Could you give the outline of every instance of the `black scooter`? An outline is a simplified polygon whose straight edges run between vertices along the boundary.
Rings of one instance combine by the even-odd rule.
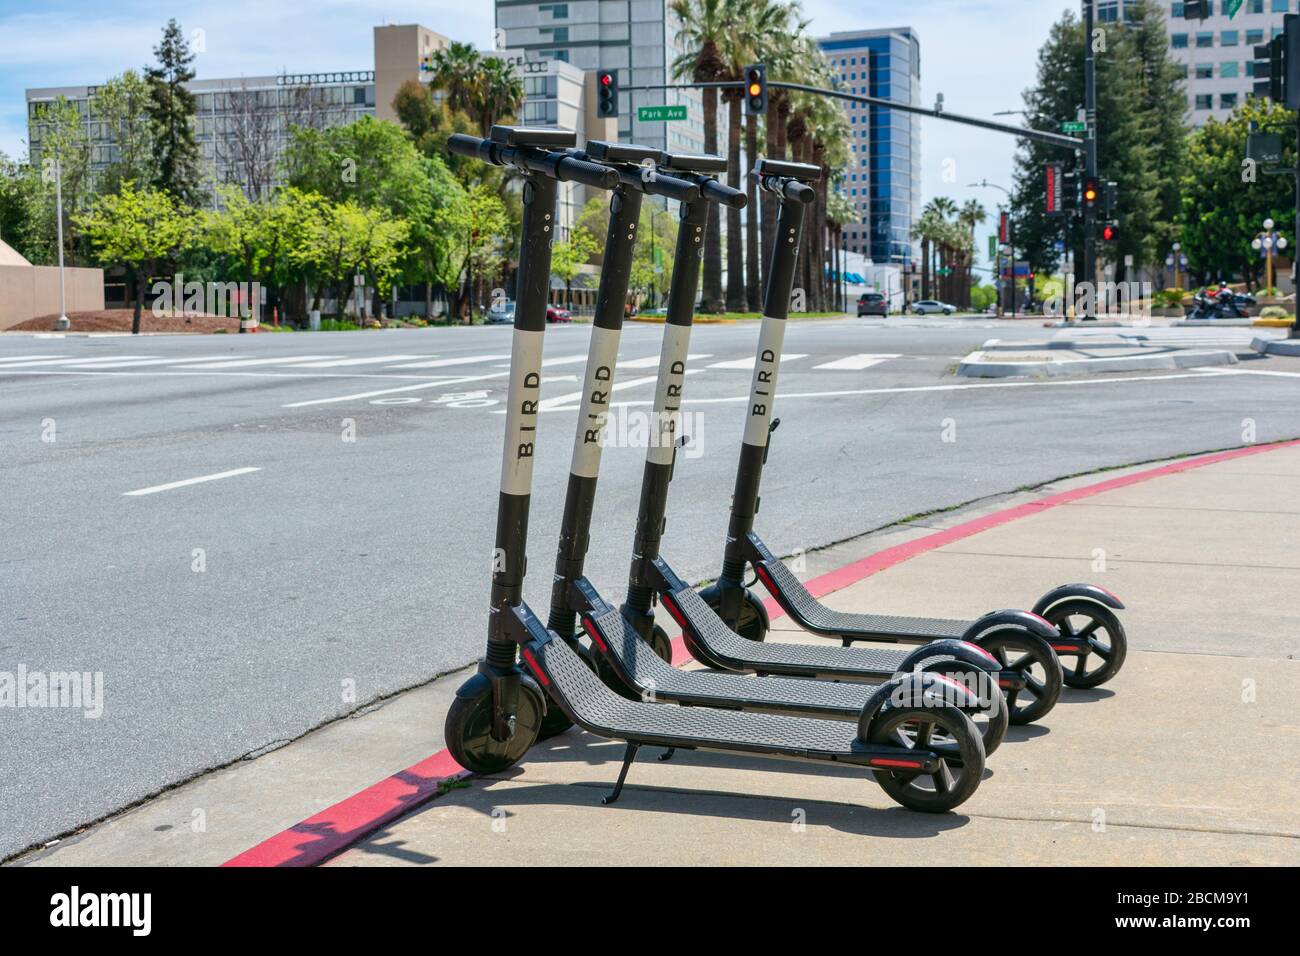
[[[772,272],[781,279],[768,289],[721,573],[716,583],[697,595],[684,593],[665,605],[684,625],[692,654],[716,667],[772,673],[855,674],[882,651],[851,647],[854,642],[911,643],[957,639],[977,644],[996,657],[1005,677],[1020,674],[1023,684],[1008,680],[1003,683],[1012,723],[1021,724],[1040,719],[1056,704],[1063,682],[1078,687],[1094,687],[1116,674],[1126,655],[1126,636],[1113,610],[1124,605],[1107,590],[1088,584],[1064,585],[1045,594],[1030,612],[1010,610],[993,612],[975,621],[841,613],[819,603],[752,530],[760,502],[759,487],[772,433],[779,424],[772,414],[792,279],[792,265],[777,264]],[[813,633],[841,640],[841,648],[808,648],[801,645],[764,645],[769,623],[762,601],[742,581],[746,564],[794,621]],[[698,604],[707,605],[734,632],[748,641],[720,640]],[[761,161],[755,172],[765,189],[783,188],[769,172],[794,166]],[[1075,667],[1064,673],[1057,655],[1076,657]],[[817,167],[801,167],[804,178],[818,177]],[[1089,670],[1088,659],[1095,658],[1097,666]]]
[[[528,344],[511,352],[511,391],[497,536],[498,554],[505,557],[504,569],[495,574],[487,661],[460,690],[446,721],[446,741],[454,757],[469,770],[496,772],[518,760],[537,736],[545,705],[532,682],[520,676],[513,646],[506,648],[506,639],[522,646],[522,657],[540,685],[572,722],[595,734],[628,742],[623,767],[607,803],[618,798],[629,768],[641,746],[710,749],[852,764],[875,770],[878,782],[896,801],[916,810],[941,812],[961,804],[977,787],[983,770],[985,750],[965,711],[979,708],[979,699],[959,684],[939,673],[909,673],[877,688],[862,708],[856,723],[698,707],[683,708],[626,699],[605,685],[570,641],[547,629],[521,600],[534,427],[537,408],[535,388],[540,382],[540,348]],[[524,313],[524,274],[547,264],[548,249],[527,241],[521,245],[521,292],[515,320],[543,330],[532,310]],[[683,210],[700,210],[697,230],[694,211],[683,217],[694,259],[694,240],[703,241],[703,204],[683,203]],[[496,149],[482,149],[472,137],[463,137],[452,148],[498,162],[506,158]],[[510,143],[519,131],[496,128],[492,139]],[[526,184],[524,236],[529,236],[530,210]],[[594,369],[587,369],[586,381],[599,380]],[[528,161],[523,166],[535,175],[539,166]]]

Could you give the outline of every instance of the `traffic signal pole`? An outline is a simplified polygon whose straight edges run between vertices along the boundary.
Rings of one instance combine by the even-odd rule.
[[[1093,40],[1094,22],[1094,0],[1083,0],[1085,33],[1084,81],[1085,89],[1085,180],[1098,181],[1097,102],[1095,59]],[[1097,265],[1096,204],[1084,203],[1082,212],[1084,229],[1083,270],[1082,280],[1090,284],[1096,284]],[[1090,298],[1091,306],[1081,318],[1085,320],[1096,320],[1096,289]]]

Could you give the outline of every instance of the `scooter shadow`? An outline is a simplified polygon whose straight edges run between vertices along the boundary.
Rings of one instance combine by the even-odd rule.
[[[623,742],[609,741],[571,730],[532,750],[524,765],[492,777],[479,777],[473,789],[487,792],[495,781],[518,781],[530,772],[543,772],[546,764],[580,763],[609,769],[609,780],[582,780],[567,784],[542,784],[509,790],[508,804],[591,806],[612,811],[629,810],[682,813],[689,815],[789,823],[794,809],[806,810],[810,822],[852,835],[897,838],[930,837],[965,825],[970,818],[959,813],[924,814],[893,806],[882,809],[829,798],[786,797],[765,792],[707,788],[686,790],[647,782],[659,767],[663,748],[644,746],[630,771],[623,793],[616,803],[600,808],[600,799],[612,790],[624,750]],[[869,770],[841,765],[705,751],[677,750],[671,762],[697,769],[716,769],[740,774],[777,772],[826,778],[851,779],[865,788],[877,788]],[[449,796],[471,807],[473,799],[460,799],[470,791],[458,791]],[[492,813],[497,808],[487,802],[481,812]],[[987,767],[981,781],[993,776]]]
[[[1090,703],[1105,700],[1116,696],[1115,691],[1108,688],[1075,688],[1065,687],[1058,699],[1058,704],[1069,704]]]

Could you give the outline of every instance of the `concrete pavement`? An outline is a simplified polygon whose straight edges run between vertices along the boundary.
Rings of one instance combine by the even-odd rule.
[[[935,818],[899,810],[862,772],[822,766],[682,751],[668,764],[641,757],[617,806],[598,805],[616,774],[623,747],[574,730],[540,746],[510,772],[439,789],[403,767],[432,767],[445,707],[461,675],[454,675],[262,757],[205,777],[23,861],[47,864],[126,862],[217,863],[303,819],[279,844],[309,856],[333,820],[357,821],[389,799],[410,810],[332,859],[332,865],[650,863],[1021,863],[1051,865],[1132,864],[1294,864],[1300,857],[1300,811],[1289,797],[1300,784],[1294,753],[1300,726],[1293,703],[1300,690],[1300,617],[1290,593],[1300,562],[1300,510],[1289,491],[1300,479],[1300,445],[1243,454],[1114,488],[1117,479],[1149,474],[1151,465],[1066,481],[803,554],[799,574],[806,579],[898,545],[1061,494],[1107,483],[1107,487],[926,551],[826,597],[827,604],[845,610],[971,616],[996,605],[1028,605],[1041,592],[1066,580],[1093,580],[1122,596],[1131,648],[1123,673],[1096,691],[1069,691],[1040,727],[1013,728],[976,795],[955,814]],[[781,617],[773,623],[781,640],[811,640]],[[197,833],[190,822],[199,807],[208,826]],[[384,795],[372,786],[392,774]]]

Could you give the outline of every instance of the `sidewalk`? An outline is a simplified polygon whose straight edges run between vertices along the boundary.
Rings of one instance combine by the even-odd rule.
[[[24,863],[217,862],[216,856],[254,865],[312,862],[337,851],[329,865],[496,864],[969,864],[1124,865],[1295,864],[1300,858],[1299,762],[1300,618],[1293,595],[1300,565],[1300,505],[1290,490],[1300,482],[1300,445],[1291,443],[1161,467],[1149,465],[1066,482],[864,538],[810,555],[800,576],[844,585],[823,599],[838,609],[964,617],[1002,606],[1029,605],[1042,592],[1065,581],[1092,580],[1121,595],[1131,652],[1120,676],[1094,692],[1069,690],[1041,725],[1011,729],[975,796],[951,815],[932,816],[902,811],[859,769],[690,752],[663,764],[643,753],[615,807],[600,806],[618,771],[623,745],[574,731],[537,746],[522,765],[497,776],[438,783],[456,770],[447,755],[423,749],[423,764],[401,755],[437,731],[459,674],[445,678],[365,717],[333,726],[268,756],[197,781]],[[184,821],[193,806],[207,806],[224,829],[202,837],[160,832],[159,820]],[[357,777],[359,766],[371,776],[343,800],[337,778]],[[778,617],[775,638],[815,641]]]

